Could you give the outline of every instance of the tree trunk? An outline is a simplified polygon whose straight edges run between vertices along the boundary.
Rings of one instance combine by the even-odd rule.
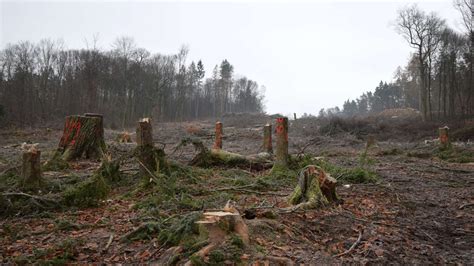
[[[271,124],[266,124],[264,127],[263,134],[264,132],[263,140],[263,144],[264,152],[271,153],[273,153],[272,142],[272,128]]]
[[[281,117],[276,119],[276,129],[275,127],[276,135],[276,153],[275,166],[277,167],[281,167],[286,168],[288,165],[288,118],[286,117]]]
[[[58,152],[65,161],[83,157],[91,159],[99,159],[104,154],[106,147],[104,139],[103,120],[101,115],[93,114],[87,114],[82,116],[75,115],[66,117],[66,120],[63,133],[58,148]]]
[[[26,151],[24,151],[22,155],[22,164],[21,179],[22,187],[26,190],[36,191],[39,190],[42,184],[41,168],[40,159],[41,152],[34,147]]]
[[[218,150],[221,149],[222,149],[222,145],[223,129],[222,123],[218,121],[215,126],[215,143],[213,148]]]

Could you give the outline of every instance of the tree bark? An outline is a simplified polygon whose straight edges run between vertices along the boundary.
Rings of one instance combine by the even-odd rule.
[[[144,118],[138,122],[136,130],[137,152],[137,157],[140,163],[139,167],[140,171],[140,175],[144,177],[147,176],[153,175],[158,169],[156,160],[155,159],[153,138],[151,120],[148,118]]]
[[[264,127],[263,134],[264,132],[263,141],[263,148],[265,152],[269,153],[273,153],[272,140],[272,128],[271,124],[266,124]]]
[[[275,166],[280,167],[285,167],[285,169],[288,165],[288,118],[286,117],[281,117],[276,119],[276,126],[275,130],[276,134],[276,153]]]
[[[40,159],[41,152],[34,148],[30,149],[30,150],[23,152],[22,157],[22,166],[21,177],[22,187],[27,190],[32,190],[36,191],[40,189],[42,182],[41,168]]]
[[[215,143],[213,148],[216,149],[222,149],[222,145],[223,129],[222,123],[218,121],[215,126]]]
[[[61,156],[66,161],[83,157],[90,159],[99,159],[104,154],[106,147],[104,139],[104,134],[102,116],[98,115],[94,116],[87,114],[84,116],[67,116],[65,124],[63,134],[59,143],[58,152]]]
[[[309,165],[301,171],[299,178],[299,182],[289,200],[290,204],[303,208],[315,208],[333,202],[337,203],[340,201],[336,193],[336,189],[337,181],[318,167],[313,165]]]

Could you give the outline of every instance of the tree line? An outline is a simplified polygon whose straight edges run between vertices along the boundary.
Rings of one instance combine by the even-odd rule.
[[[381,81],[374,91],[363,93],[358,99],[345,101],[341,111],[338,107],[320,110],[320,115],[343,115],[348,116],[373,114],[389,108],[413,108],[420,111],[425,121],[429,120],[462,119],[472,118],[474,114],[473,61],[474,41],[473,16],[474,8],[470,0],[454,0],[454,6],[459,11],[464,31],[458,32],[449,27],[444,20],[435,13],[427,13],[420,9],[416,5],[408,6],[399,10],[395,25],[395,29],[407,42],[413,51],[407,65],[396,70],[394,80],[388,83]]]
[[[236,76],[232,65],[226,60],[215,66],[210,77],[206,78],[206,73],[202,61],[187,63],[189,49],[185,46],[181,47],[178,53],[170,55],[152,54],[145,49],[137,47],[133,39],[128,37],[121,37],[116,39],[110,50],[104,51],[97,48],[95,43],[86,49],[75,50],[64,48],[63,42],[45,39],[35,43],[25,41],[7,45],[0,53],[0,114],[3,114],[2,124],[14,124],[23,126],[61,119],[67,115],[89,112],[96,112],[104,115],[108,124],[117,127],[124,127],[132,125],[141,117],[152,117],[156,121],[179,121],[220,116],[228,112],[263,112],[264,87],[244,76]]]

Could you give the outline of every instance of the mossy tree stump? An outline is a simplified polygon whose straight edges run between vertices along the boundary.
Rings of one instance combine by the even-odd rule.
[[[223,129],[222,123],[218,121],[215,126],[215,141],[214,146],[213,148],[218,150],[221,149],[222,149],[222,145]]]
[[[95,114],[87,114],[83,116],[78,115],[68,116],[66,118],[63,134],[60,141],[57,153],[62,159],[67,161],[78,158],[84,157],[90,159],[100,159],[104,153],[106,148],[104,138],[103,119],[101,115]]]
[[[153,134],[151,122],[151,118],[144,118],[138,122],[136,130],[136,139],[137,145],[136,154],[139,161],[140,166],[139,167],[141,176],[151,178],[160,174],[160,170],[167,170],[164,151],[160,149],[154,148]]]
[[[275,157],[274,170],[279,169],[286,169],[288,166],[288,161],[289,157],[288,152],[288,117],[281,117],[276,119],[276,125],[275,129],[276,137],[276,152]]]
[[[26,190],[35,191],[39,190],[43,182],[42,178],[40,156],[41,158],[41,151],[32,146],[29,150],[24,151],[22,155],[21,181],[22,188]]]
[[[298,184],[289,199],[289,203],[298,207],[296,208],[314,208],[328,204],[331,202],[339,202],[336,192],[336,187],[337,181],[318,167],[313,165],[309,165],[300,172]]]
[[[263,146],[264,152],[269,153],[273,153],[272,140],[272,128],[271,124],[266,124],[263,129]]]
[[[439,131],[439,138],[440,148],[442,149],[446,149],[450,148],[451,142],[450,144],[449,133],[449,127],[445,126],[446,127],[439,128],[438,133]]]

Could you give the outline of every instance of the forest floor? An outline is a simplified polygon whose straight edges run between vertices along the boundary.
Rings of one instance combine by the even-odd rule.
[[[121,179],[112,184],[108,196],[95,207],[39,208],[16,208],[0,216],[0,263],[89,263],[93,262],[116,263],[153,263],[162,264],[185,263],[202,245],[191,228],[195,220],[188,218],[205,210],[221,208],[231,199],[241,214],[246,214],[244,220],[250,230],[250,245],[245,247],[236,242],[211,253],[208,264],[287,264],[291,262],[309,264],[371,263],[420,264],[474,264],[474,162],[474,145],[467,143],[457,143],[463,150],[463,160],[446,160],[445,156],[436,152],[436,144],[424,142],[423,137],[407,141],[386,139],[368,150],[364,170],[376,176],[376,180],[341,181],[336,191],[344,203],[312,210],[285,212],[278,211],[288,206],[287,199],[297,183],[298,169],[286,176],[273,176],[268,171],[224,167],[198,168],[185,165],[196,154],[192,147],[175,150],[182,138],[193,137],[201,139],[207,147],[212,146],[214,124],[210,121],[154,124],[154,138],[157,146],[163,146],[169,160],[177,161],[177,167],[166,188],[145,184],[137,175],[139,165],[131,158],[125,159],[121,166]],[[318,134],[315,124],[310,121],[291,122],[289,129],[290,153],[295,156],[305,154],[307,160],[322,160],[333,169],[359,169],[366,143],[365,139],[349,133],[342,133],[331,136]],[[0,132],[0,171],[19,164],[20,144],[26,141],[39,144],[43,161],[50,159],[61,137],[62,129],[4,130]],[[262,131],[260,123],[233,123],[224,121],[224,150],[246,155],[260,153]],[[89,178],[101,162],[81,160],[70,163],[69,169],[43,172],[44,178],[51,183],[50,189],[56,191]],[[129,154],[136,147],[136,143],[117,143],[116,138],[120,131],[106,130],[106,143],[113,157]],[[15,191],[15,181],[11,176],[1,175],[0,192]],[[49,191],[43,191],[41,195],[48,196]],[[437,137],[435,130],[431,138]],[[192,261],[197,265],[203,261]]]

